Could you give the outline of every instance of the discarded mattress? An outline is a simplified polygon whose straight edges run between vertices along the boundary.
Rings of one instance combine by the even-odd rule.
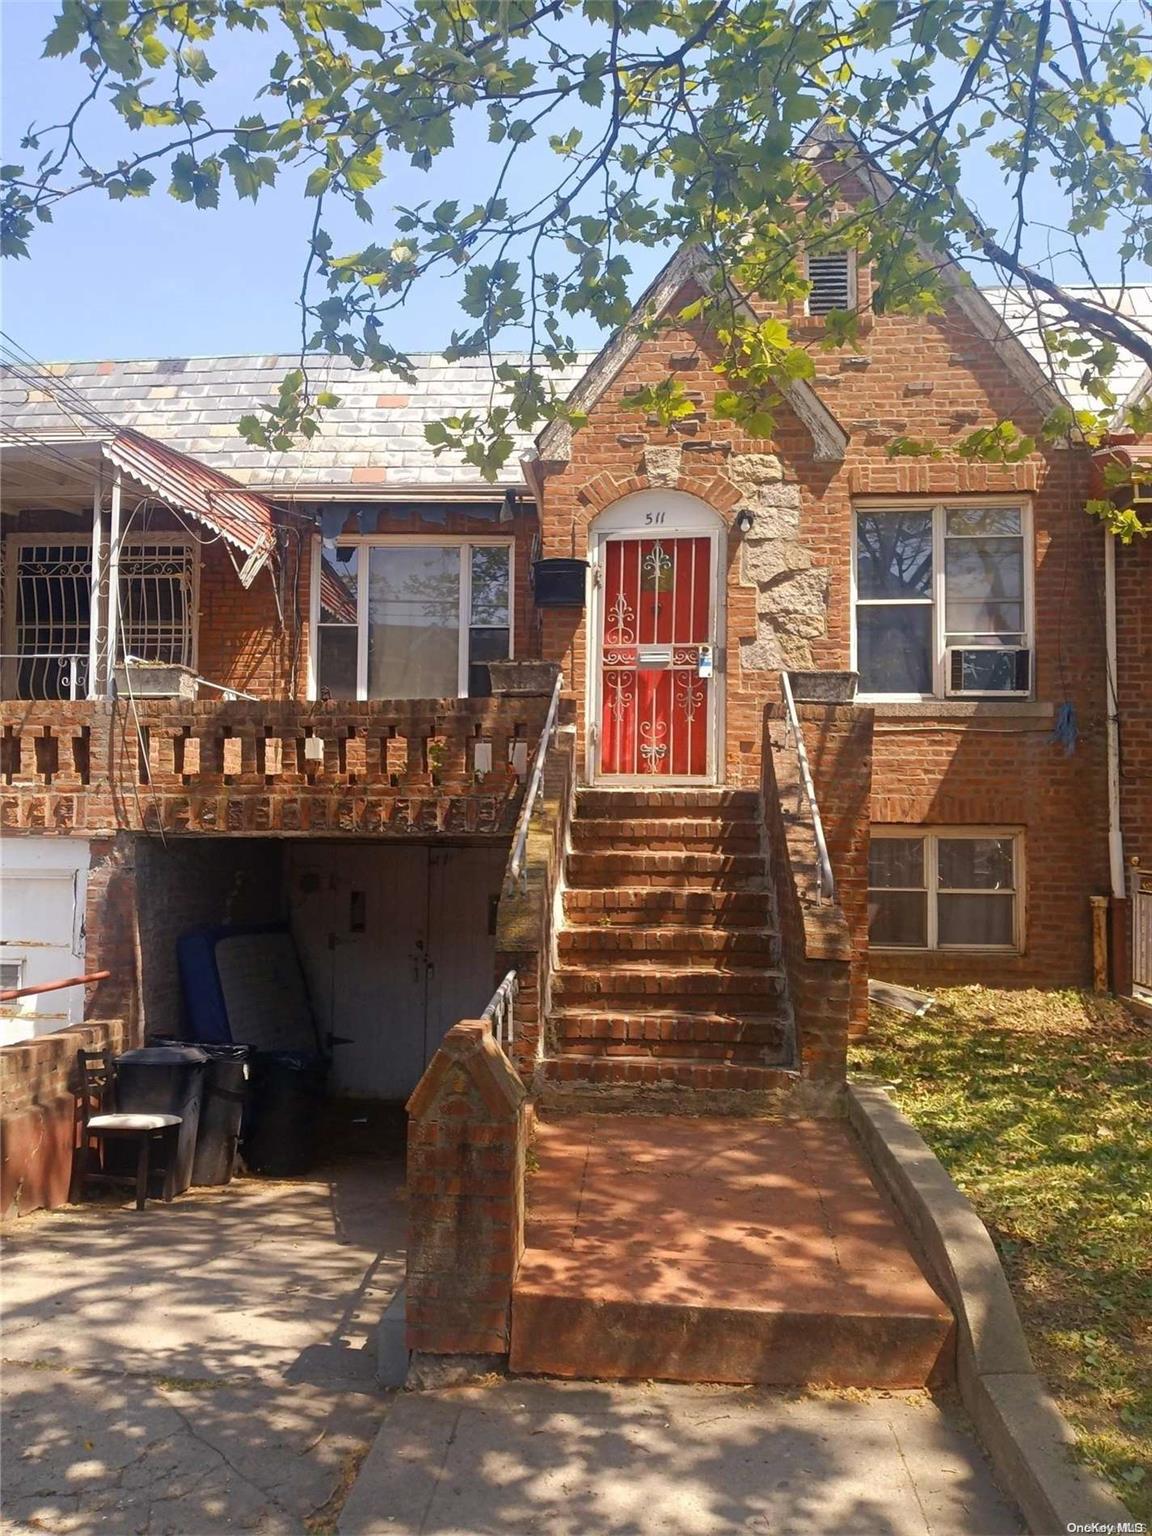
[[[177,941],[177,955],[190,1039],[201,1042],[247,1044],[260,1051],[317,1052],[320,1048],[305,979],[293,938],[284,925],[256,927],[218,926],[190,931]]]

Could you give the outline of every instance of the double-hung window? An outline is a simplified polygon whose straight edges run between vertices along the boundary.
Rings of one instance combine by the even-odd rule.
[[[490,690],[487,663],[512,656],[512,543],[506,539],[463,538],[434,541],[371,537],[359,540],[321,540],[315,564],[312,611],[317,617],[314,662],[315,691],[322,697],[358,699],[440,698],[487,694]]]
[[[1010,831],[880,829],[873,827],[870,845],[869,903],[869,940],[872,947],[888,949],[1017,949],[1020,943],[1020,839]]]
[[[951,695],[969,696],[1028,695],[1031,679],[1030,565],[1026,506],[943,502],[939,504],[857,508],[855,519],[855,653],[862,695],[920,700]]]

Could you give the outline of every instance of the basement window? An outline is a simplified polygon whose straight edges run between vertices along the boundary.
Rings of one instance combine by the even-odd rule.
[[[512,656],[512,541],[495,538],[459,538],[432,542],[379,535],[358,540],[320,540],[314,571],[312,610],[317,617],[313,664],[316,695],[322,698],[365,699],[438,698],[485,696],[491,691],[488,663]]]
[[[941,829],[930,832],[872,827],[869,868],[869,943],[876,949],[1017,950],[1020,946],[1021,839],[1015,832],[999,830]]]
[[[805,265],[810,288],[806,303],[806,313],[811,316],[823,316],[835,311],[852,311],[856,304],[855,260],[851,252],[841,251],[807,255]]]

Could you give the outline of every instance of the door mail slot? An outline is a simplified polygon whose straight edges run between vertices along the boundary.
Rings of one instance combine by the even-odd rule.
[[[638,647],[636,666],[638,670],[660,670],[670,667],[672,663],[673,646],[646,646],[642,645]]]

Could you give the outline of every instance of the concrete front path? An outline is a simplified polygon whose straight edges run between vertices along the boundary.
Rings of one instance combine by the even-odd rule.
[[[900,1388],[927,1386],[952,1324],[951,1312],[922,1275],[895,1213],[876,1187],[853,1133],[842,1121],[584,1114],[541,1121],[535,1148],[539,1166],[527,1182],[526,1250],[513,1292],[512,1370],[565,1377]]]
[[[3,1527],[4,1531],[148,1536],[206,1536],[241,1530],[272,1536],[330,1532],[335,1507],[378,1426],[387,1398],[375,1388],[375,1326],[403,1274],[404,1212],[400,1164],[365,1158],[302,1182],[238,1181],[223,1190],[196,1190],[168,1206],[150,1203],[144,1212],[113,1205],[88,1205],[32,1215],[6,1226],[3,1283]]]
[[[940,1404],[921,1393],[784,1394],[755,1389],[504,1381],[489,1387],[397,1397],[339,1520],[339,1536],[1007,1536],[1023,1527],[996,1490],[979,1447]]]

